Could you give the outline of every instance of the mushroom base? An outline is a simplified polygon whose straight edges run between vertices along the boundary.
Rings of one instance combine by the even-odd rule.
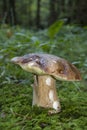
[[[43,76],[35,76],[33,90],[33,101],[32,105],[35,105],[46,108],[50,108],[54,110],[49,110],[50,113],[56,113],[60,112],[61,108],[59,100],[57,96],[57,94],[55,84],[55,80],[50,76],[47,75]]]

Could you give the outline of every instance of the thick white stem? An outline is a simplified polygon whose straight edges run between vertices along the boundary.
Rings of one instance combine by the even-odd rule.
[[[60,111],[61,107],[60,106],[59,98],[58,100],[55,84],[55,80],[50,76],[46,75],[44,76],[36,76],[35,79],[33,89],[33,105],[35,105],[40,106],[46,108],[50,108],[54,109],[56,113]]]

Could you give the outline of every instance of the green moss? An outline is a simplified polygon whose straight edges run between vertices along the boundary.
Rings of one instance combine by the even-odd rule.
[[[40,36],[40,32],[33,32],[33,30],[31,34],[28,30],[25,30],[25,35],[28,36],[24,38],[20,33],[22,32],[22,29],[18,30],[14,28],[14,32],[16,32],[20,35],[13,34],[13,36],[9,39],[7,38],[5,32],[7,31],[2,29],[0,31],[0,54],[1,52],[0,59],[0,130],[52,130],[50,129],[57,130],[86,130],[87,128],[87,86],[86,88],[87,80],[87,61],[86,57],[87,53],[87,30],[85,29],[80,28],[81,31],[77,32],[79,33],[74,33],[76,29],[76,27],[64,26],[56,38],[51,41],[52,40],[47,37],[46,31],[41,31],[41,35]],[[83,80],[80,82],[57,82],[57,91],[61,102],[62,110],[60,113],[53,115],[48,115],[47,112],[48,110],[42,108],[34,107],[32,109],[32,89],[31,85],[33,82],[33,75],[23,71],[19,66],[13,65],[10,61],[11,58],[18,55],[22,55],[31,52],[43,52],[50,53],[64,57],[75,64],[78,67],[82,74]],[[36,41],[38,38],[38,42],[34,41],[32,37],[36,37]]]

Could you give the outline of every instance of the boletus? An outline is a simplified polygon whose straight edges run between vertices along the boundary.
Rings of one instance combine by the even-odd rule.
[[[23,56],[15,57],[12,59],[10,60],[14,63],[20,65],[23,70],[24,68],[24,70],[34,74],[34,78],[33,93],[33,100],[32,105],[35,105],[46,108],[50,108],[53,109],[48,111],[51,113],[56,113],[60,112],[61,109],[60,102],[57,96],[56,85],[56,80],[69,81],[79,81],[81,80],[81,76],[80,73],[76,67],[64,59],[58,57],[53,55],[47,54],[43,54],[31,53],[33,54],[28,54]]]

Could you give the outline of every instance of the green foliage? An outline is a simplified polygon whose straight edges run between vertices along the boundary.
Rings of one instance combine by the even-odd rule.
[[[48,36],[52,39],[53,39],[55,35],[59,32],[62,27],[64,23],[64,21],[60,20],[61,21],[57,21],[48,28]]]
[[[87,75],[87,29],[74,26],[68,26],[63,26],[61,30],[60,29],[56,31],[55,30],[55,34],[52,34],[52,38],[55,36],[55,39],[50,40],[48,37],[48,33],[47,30],[39,31],[40,32],[35,32],[23,29],[19,27],[13,28],[8,27],[8,28],[1,28],[0,31],[0,130],[52,130],[50,129],[57,130],[87,130]],[[18,66],[15,65],[10,62],[10,59],[15,56],[22,55],[29,53],[33,53],[31,52],[43,52],[47,53],[51,52],[51,53],[65,58],[71,62],[76,65],[81,72],[83,80],[80,82],[57,82],[57,89],[59,97],[61,102],[62,110],[60,113],[53,115],[48,115],[46,110],[42,108],[38,108],[36,107],[32,108],[32,89],[31,85],[33,82],[33,75],[28,73],[24,71]],[[8,35],[8,30],[9,28],[11,33],[12,32],[11,36],[9,38]]]

